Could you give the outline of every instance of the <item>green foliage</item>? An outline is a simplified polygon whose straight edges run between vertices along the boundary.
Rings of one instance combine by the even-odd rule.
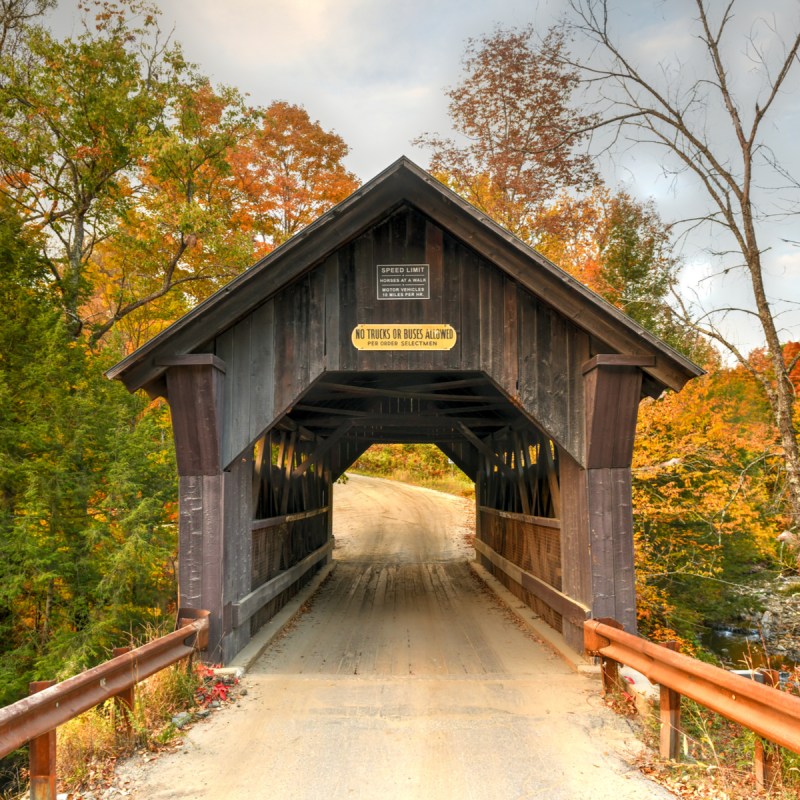
[[[374,445],[362,454],[352,466],[352,471],[372,476],[392,479],[424,486],[462,496],[474,496],[474,484],[459,468],[455,466],[439,448],[431,444],[389,444],[387,445]]]
[[[0,300],[7,311],[0,324],[0,622],[0,705],[25,695],[28,680],[60,677],[101,660],[109,648],[119,644],[131,627],[162,616],[175,595],[171,572],[176,546],[174,519],[175,472],[165,410],[127,393],[122,386],[107,381],[102,373],[117,354],[96,355],[72,336],[59,303],[48,286],[37,281],[44,269],[36,248],[24,237],[21,222],[5,203],[0,220]]]

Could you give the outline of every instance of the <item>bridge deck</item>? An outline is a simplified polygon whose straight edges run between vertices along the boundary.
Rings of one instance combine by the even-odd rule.
[[[337,558],[340,563],[298,624],[267,650],[246,679],[249,692],[238,709],[229,709],[190,732],[183,752],[164,759],[140,777],[137,798],[235,798],[265,796],[285,798],[499,798],[655,798],[671,796],[641,777],[617,754],[633,740],[625,722],[603,708],[595,686],[534,641],[476,579],[466,563],[468,548],[464,539],[470,504],[436,494],[356,477],[336,488]]]

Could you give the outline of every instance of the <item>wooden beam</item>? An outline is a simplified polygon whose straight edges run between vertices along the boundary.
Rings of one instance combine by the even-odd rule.
[[[278,526],[283,524],[312,518],[328,512],[329,506],[323,507],[303,512],[299,512],[271,518],[256,520],[252,521],[250,530],[254,531]]]
[[[269,602],[298,580],[321,561],[327,558],[332,551],[335,543],[331,540],[288,569],[283,571],[232,605],[232,621],[234,628],[240,627]]]
[[[631,355],[619,354],[598,354],[583,364],[582,369],[583,375],[600,366],[623,367],[654,367],[656,364],[656,358],[652,355],[635,354]]]
[[[158,367],[189,366],[200,366],[209,365],[214,367],[222,373],[226,372],[225,362],[216,355],[209,353],[197,353],[193,354],[175,355],[159,359],[155,362]]]
[[[560,614],[564,618],[578,625],[582,625],[584,621],[590,617],[590,609],[585,605],[564,594],[535,576],[523,570],[511,561],[507,560],[481,540],[476,537],[474,541],[475,549],[483,556],[515,582],[537,597],[550,608]]]
[[[254,446],[253,476],[252,485],[252,513],[254,517],[256,515],[260,496],[263,477],[263,469],[265,458],[270,459],[271,455],[267,440],[267,435],[263,434],[256,442]]]
[[[448,442],[438,439],[434,443],[451,461],[474,482],[476,481],[478,465],[480,458],[473,446],[469,443],[462,440],[459,442]],[[472,463],[462,451],[465,447],[469,452],[472,457]],[[451,444],[460,446],[451,446]]]
[[[561,495],[559,479],[557,469],[551,448],[553,446],[549,440],[546,440],[540,444],[544,452],[548,483],[553,504],[555,517],[561,518]]]
[[[548,527],[561,530],[561,523],[559,519],[547,517],[535,516],[529,516],[522,514],[500,510],[483,505],[479,505],[479,512],[495,515],[502,518],[519,521],[541,527]]]
[[[280,514],[286,514],[288,509],[289,498],[292,486],[291,480],[296,442],[297,437],[295,432],[291,432],[288,443],[283,452],[283,460],[278,465],[283,474],[283,480],[280,510]]]
[[[292,407],[292,411],[302,411],[326,415],[343,416],[366,416],[373,412],[366,410],[356,409],[333,408],[333,407],[304,404],[298,404]]]
[[[337,393],[358,396],[383,397],[406,399],[446,401],[451,402],[477,402],[481,401],[494,402],[498,400],[498,395],[467,395],[422,393],[410,391],[402,391],[344,384],[321,382],[318,386],[326,388]]]
[[[449,418],[443,419],[421,414],[417,416],[410,413],[401,412],[395,414],[373,415],[355,418],[349,421],[353,427],[381,426],[402,428],[409,427],[422,429],[427,428],[449,430],[455,429],[457,420],[468,426],[493,428],[506,425],[505,421],[487,419],[479,417],[469,417],[458,420]],[[341,420],[321,420],[314,423],[315,427],[322,428],[334,427],[338,428],[341,424]]]
[[[475,378],[449,380],[426,384],[398,386],[393,388],[400,391],[419,392],[427,392],[442,389],[455,389],[483,385],[488,385],[487,377],[477,377]]]
[[[295,479],[303,475],[312,463],[323,458],[338,441],[350,431],[353,426],[353,422],[349,420],[343,423],[332,433],[326,439],[322,440],[318,447],[298,466],[291,472],[291,478]]]
[[[169,367],[167,371],[167,393],[171,412],[177,464],[179,475],[215,475],[221,471],[223,411],[222,407],[224,372],[217,363],[210,360],[204,364],[187,364]]]
[[[584,364],[586,447],[586,468],[609,468],[630,467],[631,463],[639,403],[641,398],[642,370],[637,366],[605,363],[599,355]],[[603,356],[608,360],[612,356]]]
[[[528,490],[525,466],[527,462],[526,454],[522,452],[525,449],[518,435],[513,435],[514,442],[515,464],[517,476],[517,483],[523,514],[531,515],[531,501]]]
[[[501,411],[518,413],[515,407],[510,402],[492,404],[488,403],[478,405],[459,408],[457,407],[451,408],[436,406],[434,410],[438,414],[461,414],[472,413],[478,411],[484,412],[489,411]],[[508,424],[507,419],[503,424]]]
[[[513,473],[493,449],[487,445],[478,437],[465,425],[461,421],[457,421],[456,425],[458,429],[467,440],[481,452],[485,455],[490,462],[494,465],[508,478],[512,480],[515,479]]]

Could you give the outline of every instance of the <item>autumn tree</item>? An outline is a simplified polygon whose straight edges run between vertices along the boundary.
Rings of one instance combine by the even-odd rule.
[[[14,50],[27,29],[34,20],[38,20],[45,12],[55,7],[57,0],[0,0],[0,56],[5,55]]]
[[[795,529],[800,525],[800,451],[793,415],[796,396],[789,376],[796,363],[786,358],[778,322],[779,304],[770,298],[767,286],[768,252],[773,244],[768,223],[793,211],[800,197],[800,182],[777,157],[785,129],[776,122],[783,96],[797,86],[800,23],[795,12],[779,31],[760,8],[739,37],[734,32],[736,0],[718,5],[696,0],[692,52],[668,63],[650,64],[636,53],[622,34],[623,23],[606,0],[571,0],[570,32],[575,38],[574,56],[564,59],[569,68],[578,69],[597,95],[599,120],[579,130],[585,134],[601,128],[611,129],[613,141],[658,149],[665,170],[694,178],[693,186],[704,195],[704,209],[685,221],[693,228],[706,224],[716,244],[713,255],[723,272],[743,270],[749,284],[751,306],[703,309],[698,322],[686,321],[728,351],[757,380],[768,402],[779,437],[786,477],[786,497]],[[731,334],[721,327],[725,318],[755,319],[762,333],[767,360],[764,369],[756,368]],[[746,77],[741,66],[741,49],[746,52]]]
[[[633,465],[638,609],[643,632],[657,639],[671,639],[676,632],[688,640],[696,639],[704,623],[729,621],[736,613],[737,594],[730,591],[732,585],[746,585],[751,570],[774,564],[775,536],[773,521],[780,513],[781,462],[776,431],[771,424],[769,407],[751,374],[742,367],[724,368],[717,364],[707,364],[710,373],[689,383],[679,394],[668,393],[657,399],[645,399],[640,408]]]
[[[565,40],[557,30],[551,30],[537,47],[532,26],[522,29],[499,30],[468,42],[463,59],[464,77],[460,84],[448,90],[450,120],[460,137],[456,140],[429,133],[416,138],[414,144],[432,148],[431,170],[451,188],[523,240],[535,243],[537,218],[544,206],[567,189],[584,190],[596,183],[596,173],[591,160],[580,148],[586,137],[581,131],[592,125],[593,118],[574,108],[569,101],[578,83],[578,73],[563,64]]]
[[[358,180],[342,163],[350,150],[340,135],[324,129],[318,121],[312,121],[304,107],[277,100],[264,110],[262,124],[258,131],[239,146],[233,156],[236,181],[242,196],[239,222],[252,231],[263,252],[281,244],[358,188]]]
[[[208,80],[188,68],[175,79],[164,100],[163,122],[143,140],[143,149],[127,187],[134,200],[119,211],[116,231],[96,247],[86,268],[93,290],[81,310],[95,341],[122,322],[128,349],[139,345],[251,264],[255,253],[252,230],[240,223],[240,203],[232,169],[233,151],[254,133],[259,113],[247,107],[239,91],[225,87],[215,89]]]
[[[680,265],[674,251],[670,229],[663,221],[652,201],[640,201],[625,190],[612,191],[600,184],[590,192],[577,196],[564,192],[537,217],[537,250],[643,326],[682,352],[703,360],[707,349],[696,334],[677,317],[670,304],[677,282]]]
[[[60,41],[40,27],[28,28],[24,43],[25,52],[3,60],[0,102],[3,112],[0,128],[0,189],[19,206],[26,222],[48,234],[41,239],[52,280],[58,290],[73,332],[78,335],[84,326],[79,307],[87,295],[86,266],[97,244],[107,238],[133,198],[128,188],[128,174],[142,154],[144,140],[160,121],[163,104],[162,71],[170,69],[170,56],[153,40],[155,20],[147,14],[139,29],[132,30],[123,11],[108,9],[99,17],[95,31],[87,29],[76,38]],[[144,7],[134,3],[129,11],[142,11]]]

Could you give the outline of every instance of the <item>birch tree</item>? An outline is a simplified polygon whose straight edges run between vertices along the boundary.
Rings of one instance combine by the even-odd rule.
[[[706,310],[690,324],[725,349],[757,380],[767,399],[778,433],[785,469],[785,491],[793,527],[800,528],[800,453],[793,413],[797,399],[790,377],[799,356],[787,357],[775,298],[769,296],[766,251],[774,245],[768,225],[779,216],[796,218],[800,191],[800,183],[776,154],[781,130],[778,117],[788,92],[798,89],[798,53],[800,49],[800,16],[796,16],[792,30],[782,29],[762,11],[745,33],[735,31],[736,0],[724,4],[694,0],[692,38],[695,47],[691,56],[656,64],[645,54],[636,55],[638,42],[623,36],[624,20],[616,16],[608,0],[571,0],[568,27],[574,46],[566,65],[580,70],[586,85],[597,95],[600,119],[582,133],[611,129],[611,147],[654,147],[662,154],[664,171],[692,177],[705,199],[703,212],[683,221],[692,229],[707,225],[716,244],[712,257],[719,262],[721,272],[743,270],[748,280],[750,305]],[[766,359],[754,361],[722,327],[722,320],[737,315],[756,320],[762,334]],[[743,5],[738,9],[743,16],[754,12]]]

